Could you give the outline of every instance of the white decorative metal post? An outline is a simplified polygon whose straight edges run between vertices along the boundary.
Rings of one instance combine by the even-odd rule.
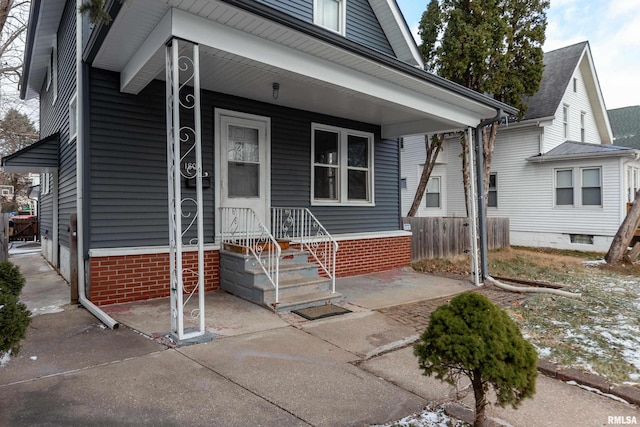
[[[170,282],[171,328],[172,334],[179,340],[194,338],[205,334],[204,289],[204,251],[202,169],[199,57],[199,46],[173,38],[166,47],[166,88],[167,152],[169,228]],[[183,196],[182,184],[190,180],[195,181],[195,196]],[[192,254],[197,250],[196,269],[194,269]],[[197,296],[197,308],[193,308],[196,302],[194,296]],[[185,320],[191,321],[189,325],[185,325]],[[181,53],[181,43],[185,49]],[[185,317],[185,309],[189,314]]]

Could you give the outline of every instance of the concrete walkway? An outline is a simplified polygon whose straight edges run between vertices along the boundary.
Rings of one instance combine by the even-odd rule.
[[[106,308],[123,326],[116,330],[106,329],[84,309],[62,304],[62,311],[34,317],[20,354],[0,369],[0,425],[124,425],[307,426],[358,426],[391,422],[422,409],[428,402],[449,402],[456,397],[455,389],[420,374],[409,343],[417,338],[415,330],[375,310],[380,307],[417,301],[421,298],[438,298],[469,289],[469,285],[402,270],[341,280],[339,289],[352,313],[322,320],[306,321],[293,314],[280,315],[217,291],[207,296],[207,330],[216,336],[210,343],[170,348],[157,339],[168,331],[168,301],[162,300]],[[607,425],[610,416],[638,416],[637,408],[543,376],[539,377],[537,397],[524,403],[520,410],[492,410],[492,415],[513,426],[572,426]],[[36,295],[49,286],[68,296],[68,287],[53,270],[42,271],[44,263],[37,253],[11,259],[20,265],[27,279],[26,295]],[[469,394],[461,400],[471,406]],[[50,305],[36,302],[33,307]]]

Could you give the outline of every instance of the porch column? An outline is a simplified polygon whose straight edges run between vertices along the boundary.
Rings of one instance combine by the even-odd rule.
[[[199,57],[199,45],[173,38],[166,46],[166,102],[169,235],[171,328],[173,334],[179,341],[203,335],[205,331],[204,284],[204,245],[202,171]],[[187,186],[187,182],[195,183],[195,193],[191,185]],[[195,257],[197,268],[192,264]]]

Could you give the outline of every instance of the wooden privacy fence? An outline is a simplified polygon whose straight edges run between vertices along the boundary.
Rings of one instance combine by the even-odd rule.
[[[469,222],[468,218],[454,217],[404,217],[403,224],[410,224],[412,233],[412,262],[433,258],[444,258],[467,253],[470,249],[469,231],[468,226]],[[509,218],[487,218],[487,231],[488,249],[493,249],[509,247]]]

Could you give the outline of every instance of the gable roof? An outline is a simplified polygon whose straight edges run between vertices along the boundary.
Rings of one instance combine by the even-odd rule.
[[[562,99],[570,80],[582,57],[588,42],[585,41],[574,45],[544,53],[544,68],[543,75],[538,92],[534,95],[526,99],[525,103],[529,106],[523,120],[538,118],[542,118],[554,116]]]
[[[627,147],[608,145],[586,143],[574,141],[565,141],[565,142],[546,153],[537,155],[527,158],[527,161],[541,163],[547,161],[555,161],[601,157],[633,157],[640,156],[640,151]]]
[[[640,106],[630,106],[616,109],[608,110],[608,114],[612,129],[615,143],[620,146],[640,149]]]
[[[610,124],[588,41],[586,41],[545,53],[543,75],[538,92],[533,96],[525,99],[528,108],[523,120],[528,120],[554,118],[575,73],[580,72],[585,84],[589,101],[600,139],[602,144],[610,144],[614,141]]]

